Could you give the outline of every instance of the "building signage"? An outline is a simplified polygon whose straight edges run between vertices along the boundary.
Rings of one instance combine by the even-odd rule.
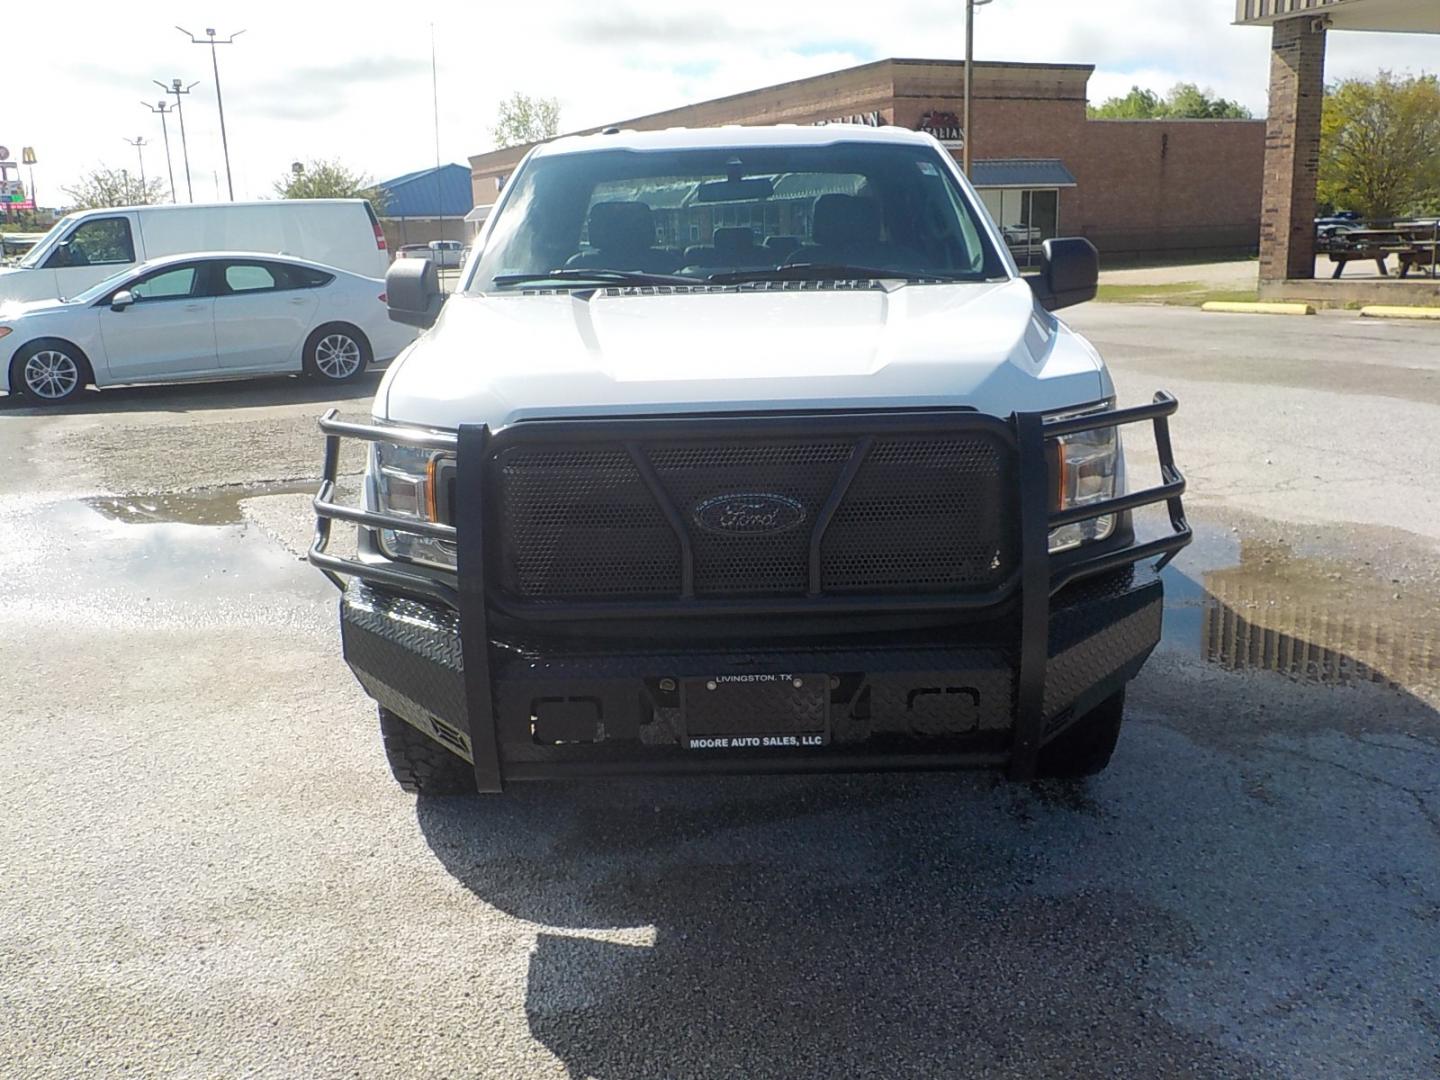
[[[885,127],[887,123],[881,111],[877,110],[871,112],[833,118],[814,122],[814,126],[823,126],[835,124],[847,124],[871,127]]]
[[[933,110],[923,114],[916,129],[931,135],[947,147],[953,149],[964,148],[964,132],[958,117],[952,112]]]

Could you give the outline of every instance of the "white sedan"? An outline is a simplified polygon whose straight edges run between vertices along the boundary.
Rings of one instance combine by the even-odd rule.
[[[415,338],[417,330],[388,320],[384,282],[296,258],[254,253],[211,253],[171,256],[128,268],[71,299],[0,306],[0,388],[46,403],[69,401],[86,386],[232,378],[267,373],[304,372],[319,380],[340,383],[358,377],[372,361],[392,359]]]

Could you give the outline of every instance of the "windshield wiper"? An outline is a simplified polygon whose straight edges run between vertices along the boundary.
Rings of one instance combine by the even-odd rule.
[[[765,281],[818,280],[870,280],[885,279],[958,281],[973,280],[973,276],[927,271],[908,271],[844,264],[818,263],[793,263],[775,268],[722,272],[710,275],[709,281],[718,284],[736,284]]]
[[[702,279],[684,276],[602,268],[567,267],[538,272],[497,275],[492,280],[492,284],[501,288],[523,284],[551,280],[566,282],[589,282],[603,284],[662,285],[690,285],[703,284]]]

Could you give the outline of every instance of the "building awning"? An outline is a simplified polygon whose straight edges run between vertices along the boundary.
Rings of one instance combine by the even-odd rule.
[[[464,215],[464,222],[472,224],[479,224],[484,222],[488,217],[490,212],[493,208],[493,204],[476,205],[468,212]]]
[[[973,162],[971,180],[976,188],[987,189],[1008,188],[1025,189],[1077,187],[1077,182],[1075,178],[1059,159],[992,159]]]

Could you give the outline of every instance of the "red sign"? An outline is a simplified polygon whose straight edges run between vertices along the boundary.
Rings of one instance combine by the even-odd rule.
[[[35,203],[29,199],[12,201],[0,205],[8,206],[10,210],[21,211],[32,211],[36,209]]]

